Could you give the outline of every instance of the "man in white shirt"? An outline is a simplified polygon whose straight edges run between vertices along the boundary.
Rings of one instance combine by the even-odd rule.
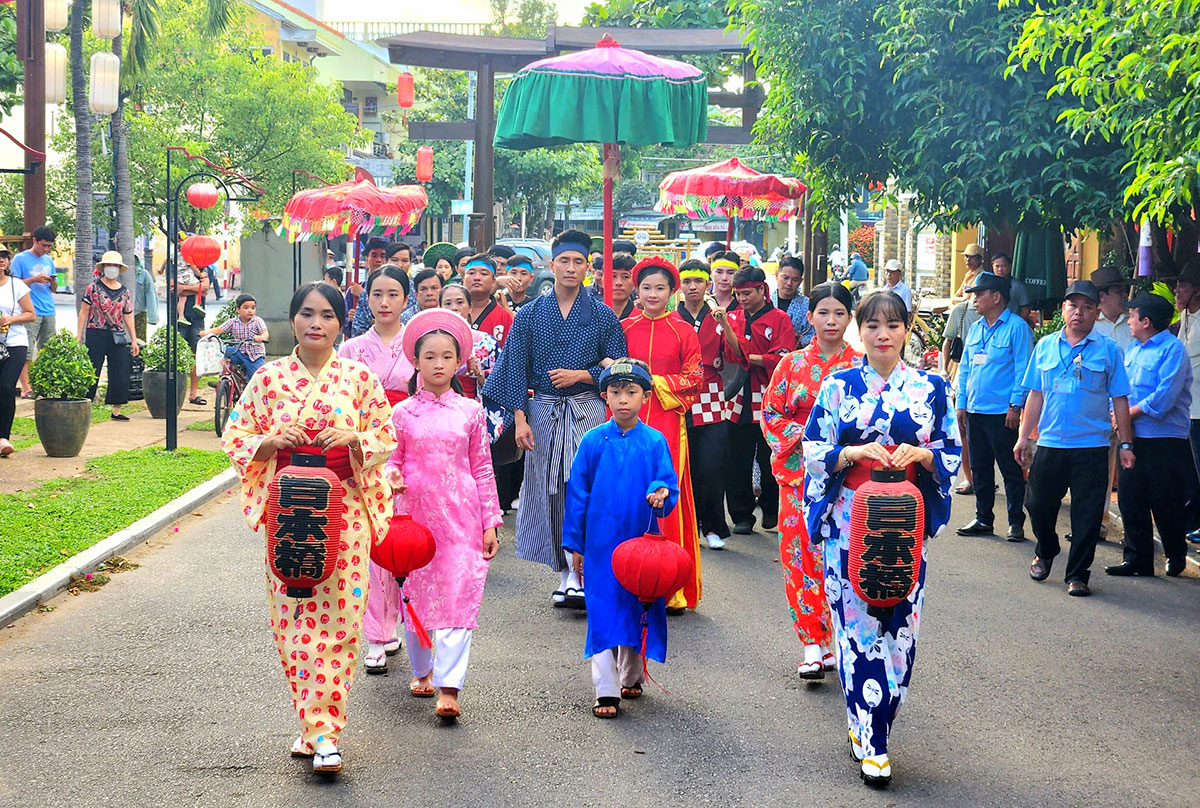
[[[1189,414],[1190,420],[1190,444],[1196,467],[1200,472],[1200,377],[1200,297],[1200,257],[1193,257],[1184,267],[1179,276],[1175,290],[1175,303],[1180,313],[1178,337],[1183,343],[1189,358],[1193,374],[1191,390],[1192,396]],[[1196,490],[1189,503],[1187,516],[1188,540],[1192,542],[1200,542],[1200,490]]]
[[[910,314],[912,313],[912,290],[902,281],[903,267],[897,259],[891,259],[886,262],[885,269],[886,290],[898,295],[903,299],[906,307]]]
[[[1093,329],[1096,333],[1112,339],[1121,350],[1122,356],[1134,339],[1129,327],[1129,317],[1126,307],[1131,281],[1125,278],[1117,267],[1103,266],[1092,272],[1090,279],[1098,290],[1100,312]],[[1117,441],[1115,432],[1110,436],[1109,467],[1109,481],[1113,480],[1117,470]],[[1110,519],[1109,498],[1105,497],[1101,526],[1101,539],[1106,537]]]

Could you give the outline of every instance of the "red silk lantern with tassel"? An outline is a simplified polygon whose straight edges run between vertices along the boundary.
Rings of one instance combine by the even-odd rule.
[[[868,613],[878,619],[890,617],[894,606],[905,600],[917,584],[925,529],[925,516],[922,496],[904,469],[872,468],[869,479],[856,486],[847,478],[847,484],[855,488],[850,521],[848,577],[855,592],[868,606]]]
[[[180,252],[185,261],[194,267],[201,268],[206,267],[217,262],[221,256],[221,247],[219,242],[210,236],[204,235],[192,235],[187,238],[180,247]]]
[[[208,209],[214,207],[218,200],[218,193],[214,184],[210,183],[196,183],[188,187],[186,194],[187,201],[194,207],[202,209]]]
[[[371,561],[394,576],[402,592],[405,579],[408,574],[429,564],[436,554],[436,545],[432,532],[424,525],[415,521],[407,514],[396,514],[390,521],[388,531],[380,542],[372,545],[370,552]],[[403,602],[413,630],[417,634],[423,648],[432,648],[432,643],[407,596],[403,596]]]
[[[415,92],[414,75],[406,71],[399,75],[397,83],[397,105],[404,110],[402,118],[404,124],[406,125],[407,110],[413,106]]]
[[[285,584],[287,597],[303,598],[312,597],[316,586],[328,579],[334,570],[338,559],[342,535],[344,486],[336,474],[326,466],[326,458],[312,446],[298,448],[269,484],[266,508],[267,526],[267,560],[271,572]]]
[[[427,146],[422,146],[417,149],[416,158],[416,177],[417,181],[423,183],[430,182],[433,177],[433,164],[434,154],[433,149]]]

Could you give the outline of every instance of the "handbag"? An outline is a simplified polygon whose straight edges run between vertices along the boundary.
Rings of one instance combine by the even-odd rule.
[[[123,329],[112,331],[112,339],[114,344],[118,346],[128,346],[132,343],[128,332]]]
[[[224,353],[224,344],[218,337],[212,336],[201,339],[198,343],[195,353],[195,371],[199,377],[218,374],[221,372]],[[236,350],[238,346],[232,346]]]

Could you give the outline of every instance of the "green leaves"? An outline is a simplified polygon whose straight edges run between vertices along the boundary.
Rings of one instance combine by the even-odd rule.
[[[158,329],[151,336],[147,345],[140,354],[145,364],[145,371],[164,372],[168,369],[168,357],[166,341],[167,329],[174,326],[169,325]],[[182,374],[190,374],[195,366],[195,357],[190,347],[186,341],[181,338],[176,340],[177,352],[177,371]]]
[[[85,398],[97,378],[86,349],[68,329],[62,329],[52,337],[41,351],[31,367],[29,375],[30,384],[34,392],[40,396],[53,399],[77,400]]]

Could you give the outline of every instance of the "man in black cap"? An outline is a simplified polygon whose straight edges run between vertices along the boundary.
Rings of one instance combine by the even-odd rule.
[[[1023,541],[1025,486],[1024,474],[1013,453],[1026,393],[1023,382],[1033,349],[1032,333],[1026,322],[1008,308],[1010,289],[1009,279],[983,272],[965,291],[974,295],[973,307],[981,317],[972,325],[965,342],[959,376],[956,409],[959,418],[967,421],[976,504],[976,519],[957,530],[958,535],[993,535],[993,512],[995,496],[994,465],[999,465],[1005,488],[1009,541]]]
[[[1167,560],[1167,576],[1179,576],[1186,566],[1186,514],[1182,505],[1195,485],[1189,440],[1192,371],[1185,347],[1168,330],[1174,311],[1169,300],[1145,291],[1129,303],[1129,322],[1134,342],[1125,352],[1125,364],[1132,387],[1130,413],[1134,429],[1133,452],[1138,462],[1131,468],[1122,468],[1119,473],[1118,500],[1124,526],[1123,563],[1107,567],[1106,574],[1120,576],[1154,576],[1153,532],[1157,525]]]
[[[1094,332],[1094,325],[1099,313],[1099,293],[1090,281],[1075,281],[1068,287],[1062,307],[1065,328],[1038,341],[1022,384],[1029,392],[1014,455],[1019,464],[1030,467],[1026,505],[1037,544],[1029,575],[1036,581],[1045,581],[1060,550],[1057,521],[1063,497],[1070,489],[1072,538],[1065,573],[1068,595],[1089,596],[1090,567],[1099,538],[1100,508],[1109,491],[1106,460],[1114,419],[1120,440],[1120,466],[1131,469],[1135,463],[1128,399],[1130,388],[1120,350],[1113,341]],[[1036,455],[1031,450],[1031,436],[1036,428],[1039,436]]]

